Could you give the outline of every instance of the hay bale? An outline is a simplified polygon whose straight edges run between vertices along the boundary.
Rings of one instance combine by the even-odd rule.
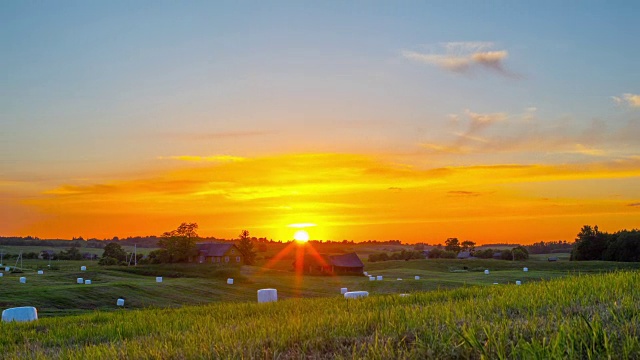
[[[82,284],[84,283],[84,279],[82,278],[77,278],[77,284]]]
[[[158,283],[162,283],[163,281],[163,277],[156,277],[156,282]]]
[[[39,275],[43,275],[44,274],[43,270],[38,270],[37,274]]]
[[[377,279],[379,281],[383,280],[383,276],[377,276],[376,280]]]
[[[10,267],[8,265],[6,268],[5,266],[5,271],[8,271],[6,272],[10,271]]]
[[[524,267],[523,270],[524,272],[528,272],[528,268],[526,267]]]
[[[409,296],[409,294],[403,293],[399,294],[400,297],[405,297]]]
[[[498,285],[498,283],[496,282],[494,282],[493,285]]]
[[[517,285],[521,285],[521,280],[520,282],[519,280],[514,283]]]
[[[86,266],[81,266],[80,270],[81,268],[81,271],[86,271]]]
[[[232,285],[234,284],[234,279],[232,278],[228,278],[227,280],[227,284]]]
[[[0,273],[0,277],[3,277],[4,274],[2,273]]]
[[[369,293],[366,291],[350,291],[352,292],[348,292],[344,293],[344,297],[347,299],[354,299],[359,298],[368,297]]]
[[[402,278],[397,278],[397,281],[402,281]]]
[[[88,285],[92,284],[92,281],[88,279],[84,281],[85,286],[86,285]]]
[[[19,283],[26,283],[26,277],[20,277],[19,281],[21,282]]]
[[[116,304],[118,306],[124,306],[125,299],[121,298],[118,298]]]
[[[365,271],[363,274],[366,276],[368,276],[368,272]]]
[[[375,281],[377,279],[373,276],[369,276],[369,280],[371,281]]]
[[[420,280],[420,276],[415,276],[415,280]]]
[[[348,292],[348,289],[346,288],[341,288],[341,294],[346,294],[344,293]]]
[[[261,289],[257,291],[258,302],[260,303],[271,302],[276,302],[277,300],[277,290],[275,289]]]
[[[490,273],[489,270],[484,270],[484,274],[487,275],[491,274]]]
[[[34,307],[18,307],[12,308],[7,309],[2,312],[2,321],[5,322],[12,322],[10,321],[23,322],[34,321],[38,319],[37,313],[37,309]]]

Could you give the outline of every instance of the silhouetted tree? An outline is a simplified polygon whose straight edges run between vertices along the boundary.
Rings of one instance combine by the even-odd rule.
[[[468,240],[466,240],[461,243],[461,250],[464,251],[474,251],[476,243],[472,241]]]
[[[237,245],[239,250],[242,254],[244,259],[244,263],[248,265],[253,265],[255,262],[256,253],[253,248],[254,248],[253,243],[249,237],[249,231],[245,230],[242,230],[239,236],[239,241]]]
[[[108,243],[104,248],[103,252],[102,257],[99,262],[100,265],[114,265],[118,263],[126,260],[126,253],[120,245],[116,243]]]
[[[456,238],[448,238],[445,242],[445,250],[448,251],[458,252],[461,250],[461,246],[458,239]]]
[[[164,233],[158,243],[158,244],[165,252],[161,251],[157,253],[159,259],[163,262],[177,263],[178,262],[187,262],[189,258],[197,256],[198,252],[195,243],[198,236],[197,232],[198,224],[196,223],[182,223],[177,229]]]

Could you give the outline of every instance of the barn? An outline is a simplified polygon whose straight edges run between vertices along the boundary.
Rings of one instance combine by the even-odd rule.
[[[363,275],[364,265],[363,263],[356,253],[347,253],[349,254],[335,255],[307,255],[303,257],[301,267],[303,272],[309,274],[326,274]],[[298,266],[297,261],[293,261],[293,266],[295,270]]]

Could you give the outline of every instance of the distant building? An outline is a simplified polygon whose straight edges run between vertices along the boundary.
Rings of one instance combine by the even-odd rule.
[[[196,246],[198,250],[198,255],[194,258],[190,258],[190,262],[205,263],[210,263],[224,265],[241,265],[244,259],[241,253],[235,244],[229,243],[198,243]]]
[[[460,251],[457,256],[458,259],[468,259],[472,257],[470,252],[468,251]]]
[[[502,257],[502,252],[496,252],[493,254],[493,258],[496,259],[501,259]]]
[[[550,262],[553,262],[558,261],[558,257],[554,257],[556,256],[552,257],[548,257],[548,259],[546,259]]]
[[[54,259],[55,255],[55,252],[52,250],[42,250],[38,256],[39,259],[49,260],[50,259]]]
[[[83,257],[84,260],[95,260],[99,257],[98,256],[97,254],[87,253],[83,253],[82,257]]]
[[[306,255],[302,260],[301,266],[304,273],[313,274],[342,274],[347,275],[351,274],[356,275],[363,275],[364,265],[363,263],[356,253],[347,253],[349,254],[337,255]],[[294,270],[298,266],[297,261],[293,262]]]

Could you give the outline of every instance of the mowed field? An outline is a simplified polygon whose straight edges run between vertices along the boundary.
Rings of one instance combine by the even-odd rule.
[[[559,262],[547,262],[545,256],[534,256],[528,261],[434,259],[369,263],[365,261],[365,270],[371,274],[384,276],[382,281],[370,281],[366,276],[298,276],[292,270],[291,261],[284,260],[270,264],[271,268],[260,266],[244,266],[240,268],[221,269],[211,265],[197,264],[102,267],[91,261],[65,261],[55,262],[54,270],[49,270],[47,260],[24,260],[24,273],[5,273],[0,280],[0,309],[22,306],[36,306],[42,318],[56,316],[78,314],[96,311],[117,311],[116,300],[120,297],[125,298],[125,309],[166,308],[222,302],[256,302],[258,288],[276,288],[280,299],[324,297],[338,297],[343,286],[351,290],[363,290],[375,295],[409,293],[474,286],[513,285],[517,279],[525,284],[569,275],[607,272],[618,269],[634,270],[640,268],[640,264],[603,262],[569,262],[566,255],[561,255]],[[91,285],[77,284],[75,279],[80,278],[92,280]],[[234,278],[234,285],[227,285],[226,278]],[[27,278],[26,285],[19,282],[21,275]],[[45,268],[43,275],[37,275],[37,268]],[[163,283],[157,283],[155,276],[163,276]],[[82,265],[87,266],[87,271],[79,271]],[[525,266],[529,268],[529,272],[522,272]],[[489,275],[484,274],[485,269],[491,270]],[[420,276],[420,280],[414,280],[415,276]]]

